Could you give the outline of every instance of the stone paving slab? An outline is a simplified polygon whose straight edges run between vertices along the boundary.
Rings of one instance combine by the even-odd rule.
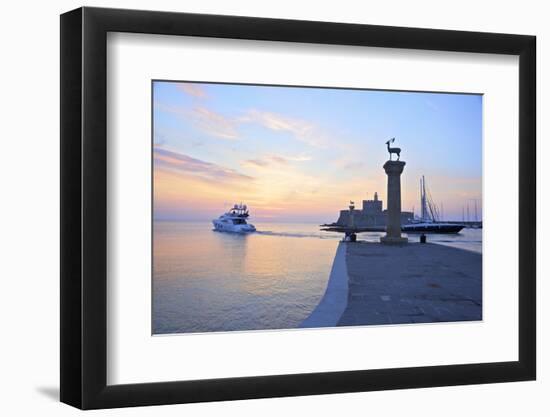
[[[397,246],[366,242],[346,243],[346,263],[348,275],[348,304],[338,323],[338,326],[466,321],[482,320],[482,254],[435,244],[410,243],[405,245]]]

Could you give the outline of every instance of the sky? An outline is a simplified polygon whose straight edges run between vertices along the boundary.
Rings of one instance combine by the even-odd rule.
[[[385,142],[395,137],[393,146],[401,148],[401,158],[406,164],[401,180],[402,192],[402,210],[420,212],[419,182],[422,174],[435,203],[443,209],[444,220],[461,220],[467,207],[473,220],[475,203],[481,219],[482,195],[482,95],[249,85],[153,81],[153,132],[154,218],[160,220],[178,220],[201,221],[216,218],[233,204],[242,202],[248,205],[253,220],[257,222],[333,222],[352,199],[359,208],[363,199],[372,199],[376,191],[386,208],[387,178],[382,166],[389,157]]]

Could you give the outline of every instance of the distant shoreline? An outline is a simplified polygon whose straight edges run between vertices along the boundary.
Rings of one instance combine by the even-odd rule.
[[[266,221],[258,219],[251,215],[251,217],[255,223],[262,224],[308,224],[315,225],[319,226],[323,224],[323,221],[314,221],[310,220],[306,221],[300,221],[278,220],[266,220]],[[175,223],[211,223],[214,218],[219,216],[213,216],[212,219],[202,219],[197,220],[189,219],[157,219],[153,218],[152,221],[153,223],[157,222],[168,223],[172,222]]]

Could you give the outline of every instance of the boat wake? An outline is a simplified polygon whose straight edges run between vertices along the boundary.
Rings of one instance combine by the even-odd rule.
[[[290,232],[283,232],[265,231],[257,230],[256,233],[257,234],[269,236],[290,237],[299,238],[309,238],[330,239],[337,238],[337,236],[325,235],[318,233],[306,233],[308,232],[303,233],[297,232],[292,233]]]

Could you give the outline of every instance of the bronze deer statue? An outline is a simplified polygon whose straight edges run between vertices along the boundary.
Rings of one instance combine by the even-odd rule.
[[[390,160],[392,160],[392,155],[394,152],[397,156],[397,160],[399,161],[401,149],[396,147],[395,148],[391,148],[390,145],[391,142],[392,144],[395,140],[395,138],[392,138],[386,142],[387,148],[390,155]]]

